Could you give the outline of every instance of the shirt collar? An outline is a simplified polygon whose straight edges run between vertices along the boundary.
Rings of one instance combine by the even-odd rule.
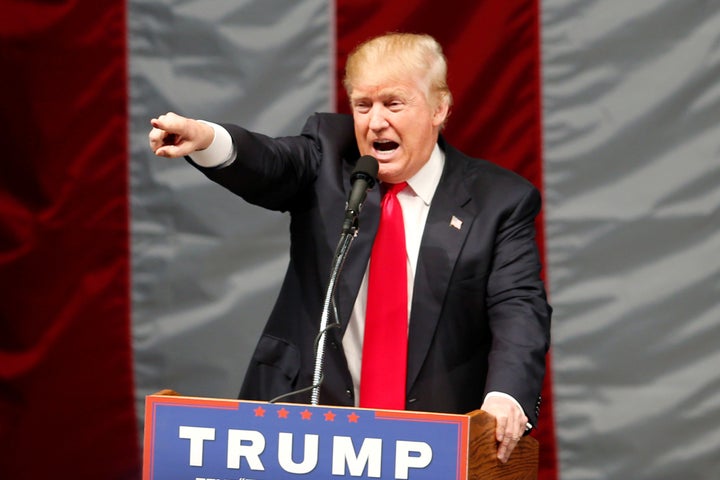
[[[429,159],[423,167],[413,176],[407,182],[417,196],[421,198],[426,205],[430,204],[441,178],[445,161],[445,154],[436,143]]]

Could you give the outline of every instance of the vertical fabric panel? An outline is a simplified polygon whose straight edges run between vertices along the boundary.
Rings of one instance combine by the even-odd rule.
[[[134,407],[129,323],[125,7],[125,2],[47,2],[42,1],[4,2],[0,19],[0,59],[4,73],[0,77],[3,166],[0,178],[0,369],[0,479],[36,479],[57,477],[130,479],[139,476],[139,460]]]
[[[562,479],[702,480],[720,477],[720,348],[720,83],[720,4],[716,1],[544,0],[543,25],[547,239],[555,318],[554,331],[556,412]]]
[[[542,159],[539,66],[539,7],[535,0],[508,2],[496,0],[469,0],[453,2],[452,9],[442,3],[419,0],[397,2],[337,0],[337,103],[340,111],[349,111],[347,98],[341,84],[346,56],[358,43],[371,37],[391,31],[430,33],[442,44],[448,60],[450,86],[455,101],[445,134],[451,143],[470,155],[488,159],[518,172],[542,189]],[[549,480],[557,477],[551,383],[548,371],[537,435],[541,444],[540,480]],[[539,243],[542,252],[543,243],[542,216],[538,220]]]
[[[332,108],[330,4],[325,0],[216,1],[154,2],[134,0],[130,1],[131,141],[131,200],[132,204],[133,316],[138,412],[143,412],[144,396],[166,387],[188,395],[236,398],[248,362],[276,296],[288,259],[288,216],[253,207],[210,181],[181,159],[160,159],[148,150],[149,119],[170,110],[194,118],[237,123],[269,135],[297,134],[311,112]]]

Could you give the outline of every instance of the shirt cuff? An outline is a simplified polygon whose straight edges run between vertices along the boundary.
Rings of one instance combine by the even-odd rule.
[[[214,137],[212,142],[206,149],[196,151],[189,155],[193,162],[202,167],[211,168],[225,166],[233,162],[235,158],[235,153],[232,139],[228,131],[220,125],[202,120],[197,120],[213,128],[214,132]]]

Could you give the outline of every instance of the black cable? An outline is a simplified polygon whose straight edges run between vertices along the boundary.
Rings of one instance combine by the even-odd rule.
[[[324,374],[321,374],[319,381],[315,384],[277,396],[269,401],[271,404],[275,403],[284,398],[303,393],[320,387],[324,378]],[[335,307],[334,311],[335,319],[335,323],[330,324],[316,335],[314,342],[314,352],[317,352],[317,349],[322,336],[332,328],[338,328],[341,326],[338,320],[337,310]]]

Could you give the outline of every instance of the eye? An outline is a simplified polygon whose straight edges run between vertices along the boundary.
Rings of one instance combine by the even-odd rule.
[[[370,108],[370,104],[366,102],[355,102],[353,106],[354,110],[358,112],[359,113],[365,113],[369,112]]]
[[[404,103],[400,100],[395,99],[387,102],[386,103],[386,107],[392,111],[396,111],[400,110],[404,107]]]

